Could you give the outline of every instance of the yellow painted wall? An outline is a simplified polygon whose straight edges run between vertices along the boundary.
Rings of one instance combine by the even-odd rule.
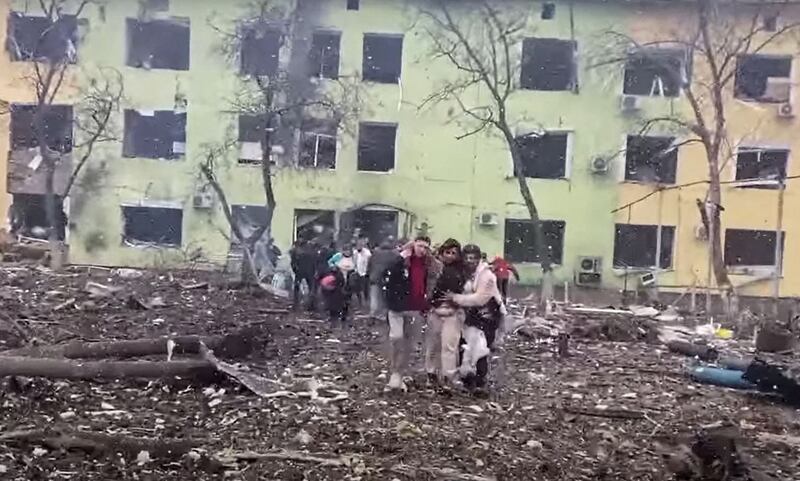
[[[676,229],[673,260],[673,268],[659,275],[659,284],[674,286],[678,291],[690,285],[706,286],[708,278],[708,248],[706,242],[696,238],[695,229],[701,222],[695,199],[704,199],[708,186],[704,181],[708,180],[705,152],[700,144],[680,147],[676,183],[680,188],[653,194],[648,199],[616,213],[616,223],[675,225]],[[798,119],[777,118],[775,104],[761,104],[734,99],[732,81],[726,99],[729,139],[733,145],[782,147],[790,150],[787,171],[787,177],[800,175],[800,139],[797,135]],[[725,229],[732,228],[775,231],[777,224],[778,190],[745,189],[731,185],[722,185],[722,204],[725,209],[722,215],[723,249]],[[798,243],[800,236],[800,218],[795,214],[800,206],[800,179],[788,180],[782,228],[786,236],[780,296],[800,296],[800,271]],[[630,30],[633,37],[641,42],[654,39],[675,38],[671,27],[693,25],[695,16],[684,7],[675,10],[670,7],[639,6]],[[772,296],[774,281],[760,279],[765,275],[741,275],[732,272],[731,279],[742,295]],[[796,85],[800,70],[796,35],[791,35],[761,52],[767,54],[794,55],[792,77]],[[619,207],[634,202],[655,190],[654,186],[622,181],[619,191]],[[692,78],[696,91],[707,76],[702,59],[695,58]],[[726,163],[721,173],[722,182],[735,180],[735,157]],[[650,102],[662,102],[661,108],[687,109],[684,100],[646,99]],[[780,18],[784,22],[796,22],[800,16],[798,8],[793,6],[791,10],[785,9]],[[755,41],[763,41],[767,33],[757,37]]]
[[[31,15],[43,15],[37,2],[29,2],[10,0],[0,0],[0,37],[3,47],[0,51],[0,101],[10,103],[31,103],[35,101],[35,90],[30,78],[32,71],[32,63],[24,62],[12,62],[5,47],[9,14],[12,10],[27,13]],[[0,228],[8,228],[8,213],[13,197],[7,192],[7,181],[8,159],[10,148],[10,115],[4,111],[0,115]],[[76,96],[77,89],[75,72],[76,68],[70,67],[59,90],[54,103],[73,103]]]

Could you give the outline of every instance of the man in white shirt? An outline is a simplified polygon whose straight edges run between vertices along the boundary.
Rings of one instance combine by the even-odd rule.
[[[367,243],[366,239],[362,237],[357,239],[356,246],[353,251],[353,259],[355,266],[355,272],[357,276],[357,282],[354,291],[361,307],[366,306],[368,299],[369,282],[368,275],[369,263],[372,253],[366,245]]]

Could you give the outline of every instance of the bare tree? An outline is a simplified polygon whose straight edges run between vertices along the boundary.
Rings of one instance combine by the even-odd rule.
[[[287,9],[284,3],[271,0],[258,0],[251,5],[246,15],[235,22],[231,29],[225,29],[212,21],[212,26],[221,37],[220,50],[232,63],[240,68],[240,84],[225,113],[250,119],[258,134],[260,157],[257,161],[264,193],[265,217],[257,228],[247,235],[241,220],[233,210],[217,171],[228,162],[238,162],[230,154],[237,141],[228,140],[219,145],[210,146],[200,167],[204,179],[216,194],[235,240],[241,245],[245,261],[241,278],[247,282],[258,281],[275,268],[271,256],[264,256],[256,262],[255,253],[259,243],[272,250],[272,221],[277,204],[273,180],[273,168],[290,168],[297,165],[299,136],[309,123],[324,123],[333,132],[348,132],[361,108],[360,91],[352,80],[338,74],[330,78],[313,77],[309,65],[310,33],[312,28],[302,10],[312,2],[299,1],[293,10]]]
[[[75,115],[72,119],[65,119],[70,131],[69,138],[53,138],[50,115],[56,105],[69,95],[72,86],[68,84],[77,78],[75,65],[77,58],[79,18],[91,1],[83,0],[72,10],[67,9],[69,3],[65,0],[40,0],[41,15],[46,19],[46,26],[36,40],[35,45],[20,45],[13,34],[10,38],[9,47],[19,59],[32,61],[31,72],[25,77],[34,93],[32,128],[45,177],[45,206],[52,267],[59,270],[65,261],[60,234],[66,223],[59,200],[67,197],[86,164],[91,158],[98,144],[115,140],[112,130],[112,115],[118,108],[123,95],[122,75],[114,69],[104,68],[84,76],[85,85],[79,89]],[[66,154],[73,158],[73,166],[67,177],[65,187],[56,192],[55,177],[60,164],[66,161]],[[66,152],[77,153],[74,157]]]
[[[623,32],[611,31],[604,34],[603,51],[598,54],[593,66],[625,65],[633,59],[649,63],[658,73],[654,79],[654,88],[659,94],[673,85],[685,98],[688,109],[673,109],[668,113],[641,119],[643,133],[653,129],[679,132],[687,137],[681,144],[698,143],[703,146],[708,168],[708,189],[705,199],[697,199],[701,220],[706,230],[711,268],[717,285],[726,299],[726,309],[732,316],[738,309],[738,297],[730,278],[723,254],[721,235],[721,213],[724,209],[720,173],[734,157],[737,143],[728,128],[729,99],[736,97],[747,101],[788,102],[788,98],[768,98],[768,91],[755,92],[744,84],[748,81],[740,63],[750,55],[756,55],[797,32],[800,23],[780,20],[784,2],[756,2],[744,4],[729,3],[718,0],[693,0],[680,7],[682,23],[668,34],[638,40]],[[680,52],[679,62],[673,55],[665,54],[670,50]],[[766,89],[766,82],[759,87]]]
[[[456,118],[466,119],[468,127],[458,140],[483,133],[499,136],[505,143],[511,155],[517,184],[532,223],[535,245],[543,273],[542,302],[552,298],[552,258],[544,236],[538,208],[529,184],[523,159],[523,144],[525,138],[540,135],[535,132],[521,136],[514,130],[527,119],[511,116],[509,106],[513,99],[521,70],[521,48],[528,22],[528,13],[492,0],[472,0],[458,3],[445,0],[435,0],[429,3],[423,2],[421,9],[422,17],[428,21],[427,32],[432,45],[434,58],[443,58],[454,67],[457,74],[446,81],[425,99],[423,105],[454,101],[457,106]],[[489,99],[477,101],[479,91],[486,89]]]

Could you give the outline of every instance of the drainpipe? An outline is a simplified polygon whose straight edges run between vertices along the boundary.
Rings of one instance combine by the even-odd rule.
[[[776,319],[779,313],[780,291],[781,276],[783,257],[783,240],[782,231],[785,188],[786,184],[785,180],[782,175],[779,180],[779,189],[777,207],[776,236],[775,253],[775,263],[773,275],[773,313]]]

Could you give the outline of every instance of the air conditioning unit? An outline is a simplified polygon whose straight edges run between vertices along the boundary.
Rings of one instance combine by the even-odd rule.
[[[494,213],[481,213],[478,220],[480,225],[485,226],[494,226],[498,225],[499,221],[498,219],[498,215]]]
[[[609,160],[603,157],[594,157],[591,162],[590,167],[591,171],[596,174],[602,174],[608,172],[610,164]]]
[[[793,107],[791,103],[786,102],[779,105],[777,112],[777,116],[783,118],[790,118],[794,117]]]
[[[694,235],[696,240],[704,241],[708,239],[708,233],[706,228],[704,224],[699,224],[695,226],[694,231]]]
[[[649,272],[640,276],[639,281],[640,281],[640,285],[644,287],[650,287],[655,285],[656,283],[656,278],[654,274],[650,272]]]
[[[575,276],[575,284],[581,286],[589,286],[596,287],[600,285],[602,281],[602,257],[596,257],[582,256],[578,258],[578,264]]]
[[[620,102],[620,110],[624,113],[631,113],[639,111],[641,109],[640,100],[639,96],[629,95],[622,95]]]
[[[205,187],[198,190],[195,194],[193,198],[193,207],[197,209],[211,209],[214,204],[214,194],[210,188]]]

